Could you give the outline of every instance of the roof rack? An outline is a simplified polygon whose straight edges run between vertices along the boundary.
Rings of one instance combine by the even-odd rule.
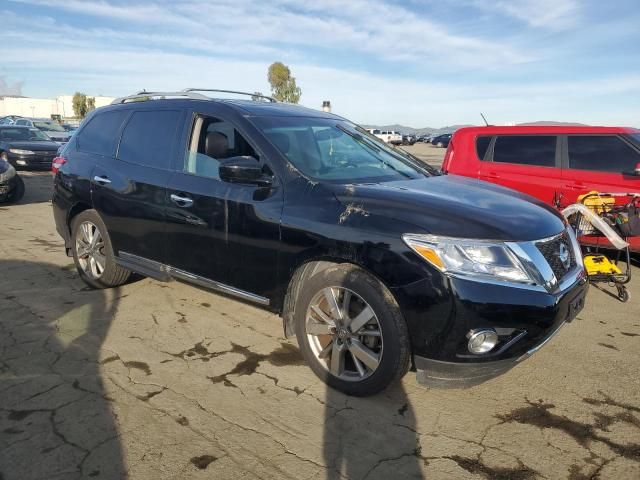
[[[277,103],[277,100],[275,98],[257,93],[250,93],[246,92],[229,90],[213,89],[189,88],[187,88],[181,91],[185,93],[200,92],[214,92],[229,93],[243,95],[251,96],[252,97],[265,99],[273,103]]]
[[[141,101],[157,97],[185,97],[197,100],[212,100],[212,98],[197,92],[217,92],[244,95],[265,99],[273,103],[277,102],[275,98],[255,93],[251,93],[231,90],[211,89],[187,88],[183,90],[171,92],[148,92],[143,90],[131,95],[117,98],[111,102],[111,105],[121,104],[130,102]]]

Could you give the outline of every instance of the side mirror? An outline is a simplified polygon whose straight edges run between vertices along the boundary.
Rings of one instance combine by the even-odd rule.
[[[257,159],[251,156],[236,156],[221,161],[219,168],[219,175],[221,180],[230,183],[237,183],[250,184],[262,186],[270,186],[272,182],[271,178],[265,175]]]

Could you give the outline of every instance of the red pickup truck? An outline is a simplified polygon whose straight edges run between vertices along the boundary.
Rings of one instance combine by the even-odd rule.
[[[563,207],[576,202],[579,196],[590,191],[607,192],[631,192],[640,193],[640,130],[631,128],[578,126],[488,126],[462,128],[455,132],[446,153],[442,168],[443,172],[476,178],[505,186],[531,195],[547,203]],[[640,252],[640,237],[629,238],[632,251]]]

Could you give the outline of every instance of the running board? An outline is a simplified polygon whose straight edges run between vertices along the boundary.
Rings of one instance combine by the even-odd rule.
[[[267,306],[271,303],[269,299],[216,281],[187,272],[168,265],[164,264],[122,251],[115,257],[116,263],[125,268],[160,281],[167,282],[177,279],[209,289],[230,295],[263,305]]]

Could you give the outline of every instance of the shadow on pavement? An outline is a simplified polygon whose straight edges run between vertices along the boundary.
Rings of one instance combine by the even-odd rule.
[[[0,260],[0,478],[4,480],[99,478],[123,478],[125,474],[121,448],[109,398],[105,393],[100,374],[100,350],[116,310],[118,290],[91,290],[85,287],[74,269],[50,264],[15,260]]]
[[[401,383],[380,394],[367,398],[353,398],[327,387],[323,451],[328,480],[348,479],[423,479],[421,467],[423,463],[420,445],[416,432],[416,420],[413,410]]]

